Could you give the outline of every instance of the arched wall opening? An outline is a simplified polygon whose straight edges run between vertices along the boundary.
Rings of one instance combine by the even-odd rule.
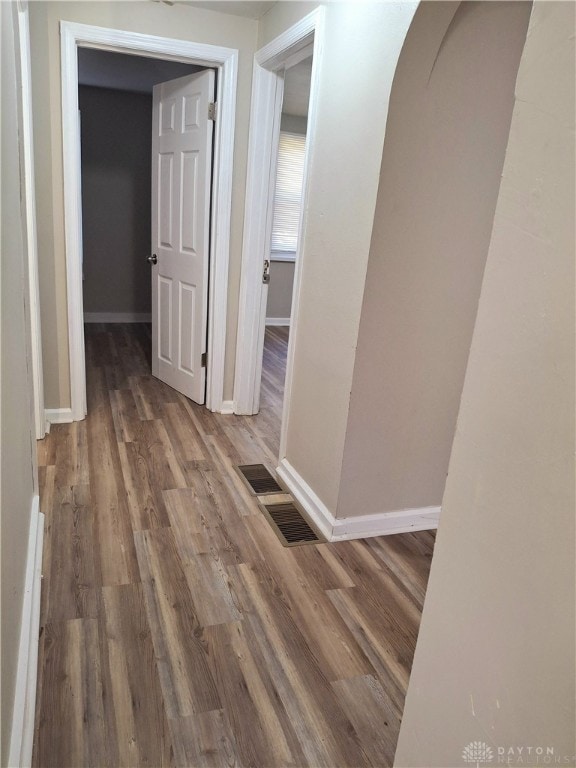
[[[418,8],[403,47],[392,89],[351,394],[337,513],[337,519],[437,507],[441,504],[489,244],[514,102],[514,88],[531,9],[531,2],[423,2]]]

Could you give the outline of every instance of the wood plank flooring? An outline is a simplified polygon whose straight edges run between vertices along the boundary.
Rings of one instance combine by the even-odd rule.
[[[150,329],[145,325],[87,326],[86,330],[88,416],[84,422],[56,426],[39,445],[41,508],[46,517],[38,692],[33,765],[42,768],[78,768],[86,766],[182,767],[227,766],[266,768],[317,766],[336,768],[392,765],[434,543],[434,534],[427,532],[284,549],[232,468],[239,463],[266,462],[276,466],[287,337],[286,329],[267,329],[260,415],[253,417],[220,416],[195,405],[150,376]]]

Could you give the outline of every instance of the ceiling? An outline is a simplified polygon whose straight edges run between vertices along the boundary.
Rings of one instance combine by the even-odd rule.
[[[155,84],[180,77],[203,69],[189,64],[84,48],[78,48],[78,68],[79,84],[142,93],[152,93],[152,89]]]
[[[271,2],[255,0],[251,1],[237,0],[230,1],[222,0],[201,0],[197,1],[193,0],[176,0],[176,2],[192,6],[253,19],[259,19],[277,3]]]

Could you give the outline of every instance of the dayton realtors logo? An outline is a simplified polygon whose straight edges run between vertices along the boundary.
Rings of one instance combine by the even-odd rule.
[[[495,762],[499,765],[520,766],[550,766],[557,765],[572,766],[576,765],[575,756],[563,756],[556,754],[554,747],[550,746],[496,746],[492,747],[481,741],[472,741],[463,749],[462,756],[464,762],[477,768]]]
[[[475,741],[468,744],[463,750],[462,757],[465,762],[476,766],[477,768],[481,765],[493,762],[494,756],[492,750],[486,743],[479,741]]]

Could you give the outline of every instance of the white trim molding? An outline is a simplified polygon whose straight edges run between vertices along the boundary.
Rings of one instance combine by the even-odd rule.
[[[332,541],[335,519],[332,513],[303,478],[294,468],[287,459],[283,458],[276,469],[276,473],[288,490],[302,507],[311,520],[328,541]]]
[[[291,322],[291,317],[266,317],[265,322],[265,326],[290,326]]]
[[[8,765],[13,766],[30,766],[32,761],[39,639],[42,554],[44,530],[44,516],[39,510],[39,496],[34,496],[32,501],[25,578],[24,596],[22,609],[21,626],[16,675],[16,682]]]
[[[71,411],[73,420],[82,420],[86,413],[86,388],[83,325],[82,282],[80,135],[78,117],[78,74],[77,49],[81,47],[131,54],[144,54],[148,57],[178,61],[217,69],[218,94],[218,119],[215,126],[213,169],[211,239],[208,296],[208,357],[206,406],[213,411],[221,411],[223,397],[229,255],[234,139],[238,60],[238,51],[234,49],[101,27],[61,21],[62,130],[64,174],[65,238],[70,366]]]
[[[336,518],[331,541],[338,541],[426,530],[437,529],[441,510],[440,507],[425,507],[427,508],[408,509],[340,519]]]
[[[234,401],[230,400],[224,400],[220,409],[220,413],[224,415],[231,415],[235,413],[235,405]]]
[[[151,323],[151,313],[119,312],[84,312],[83,318],[85,324],[98,323],[110,323],[114,324],[119,323]]]
[[[39,287],[34,161],[31,67],[28,5],[24,3],[17,3],[17,12],[21,85],[22,128],[21,134],[27,253],[30,334],[31,350],[31,373],[36,439],[42,439],[45,434],[43,372]]]
[[[45,409],[45,420],[48,425],[53,424],[70,423],[74,421],[72,410],[71,408],[63,408],[59,409]],[[46,431],[49,432],[49,425]]]
[[[408,509],[339,519],[334,516],[309,485],[284,457],[276,471],[279,477],[319,530],[331,542],[432,529],[437,528],[440,515],[440,507],[429,507],[418,509]]]
[[[234,390],[237,414],[256,414],[259,409],[263,349],[268,286],[262,282],[263,261],[270,258],[273,203],[276,174],[276,164],[284,83],[284,69],[313,54],[300,231],[299,241],[302,243],[306,222],[308,179],[306,168],[313,149],[318,103],[317,93],[321,68],[323,46],[324,8],[320,7],[305,17],[255,54],[253,74],[244,227]],[[290,404],[293,351],[296,334],[291,334],[288,351],[282,434],[285,434],[285,423]],[[293,326],[297,323],[297,313],[301,283],[302,254],[299,247],[296,257],[293,297],[291,314]],[[281,459],[283,441],[281,437]]]

